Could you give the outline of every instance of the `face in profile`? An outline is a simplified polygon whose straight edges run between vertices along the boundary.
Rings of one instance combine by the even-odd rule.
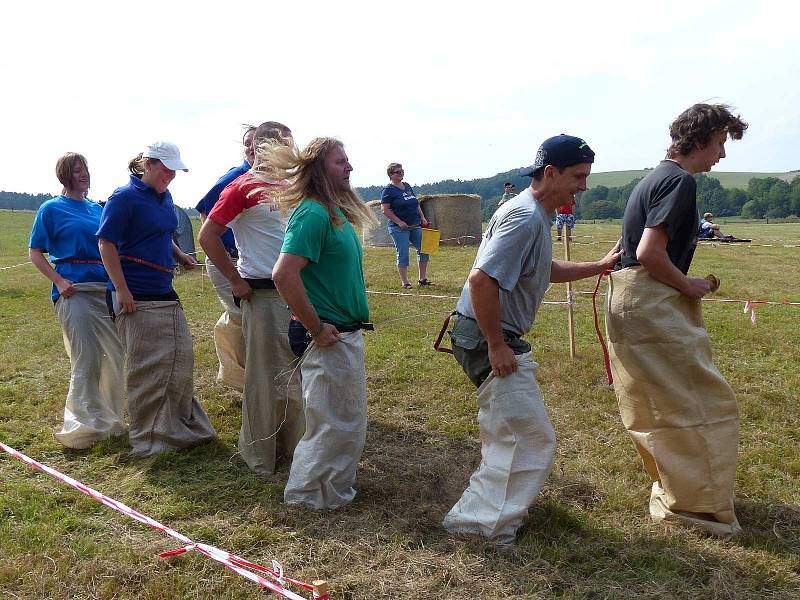
[[[727,131],[723,130],[712,134],[708,142],[705,146],[699,147],[695,150],[695,156],[698,160],[698,172],[705,172],[710,171],[713,166],[720,160],[726,156],[725,149],[725,145],[728,136]]]
[[[555,188],[558,193],[562,204],[567,204],[574,203],[576,194],[587,190],[587,179],[591,172],[591,163],[581,163],[564,168],[562,174],[554,167],[553,173]]]
[[[331,183],[334,188],[340,191],[351,191],[350,180],[350,174],[353,169],[349,162],[348,157],[342,146],[336,145],[328,154],[325,159],[325,172]]]

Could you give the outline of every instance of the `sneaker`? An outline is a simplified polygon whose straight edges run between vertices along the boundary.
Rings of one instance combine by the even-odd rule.
[[[431,282],[426,278],[427,279],[418,280],[418,284],[420,287],[427,286],[431,286],[434,284]]]

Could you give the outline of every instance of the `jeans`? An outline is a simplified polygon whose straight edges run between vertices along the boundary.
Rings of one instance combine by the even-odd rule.
[[[390,226],[388,230],[394,242],[397,255],[397,261],[396,263],[398,267],[408,267],[409,263],[409,250],[411,244],[417,249],[418,262],[427,262],[430,255],[421,253],[422,235],[422,231],[419,227],[404,229]]]

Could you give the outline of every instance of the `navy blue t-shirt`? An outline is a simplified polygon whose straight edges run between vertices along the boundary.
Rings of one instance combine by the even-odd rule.
[[[172,237],[177,227],[177,220],[170,191],[159,194],[151,187],[141,181],[140,176],[131,175],[129,183],[115,190],[104,207],[96,236],[115,243],[119,254],[135,257],[170,269],[174,268]],[[173,274],[121,258],[122,271],[129,289],[134,294],[166,294],[172,291]],[[113,282],[109,280],[109,290],[115,290]]]
[[[224,188],[235,179],[250,170],[250,164],[245,160],[242,165],[232,168],[222,176],[198,203],[195,208],[207,217],[218,200],[221,193]],[[225,232],[221,237],[223,244],[228,251],[236,251],[234,232],[228,227]]]
[[[48,254],[56,272],[63,277],[75,283],[96,282],[107,283],[108,277],[102,264],[92,262],[101,260],[97,240],[95,236],[100,220],[102,208],[99,204],[88,200],[77,200],[68,198],[62,195],[44,202],[37,211],[29,241],[29,248],[37,249]],[[51,296],[54,303],[60,295],[54,283]],[[66,262],[71,260],[87,261],[89,262]]]
[[[420,219],[418,211],[419,203],[410,185],[404,183],[404,189],[402,190],[392,184],[387,185],[383,190],[381,194],[381,204],[388,204],[390,208],[396,216],[410,226],[420,225]],[[388,219],[388,227],[393,228],[399,227],[392,221]]]

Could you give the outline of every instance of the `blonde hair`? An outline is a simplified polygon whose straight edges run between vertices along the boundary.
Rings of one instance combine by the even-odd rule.
[[[76,167],[76,163],[81,163],[89,175],[88,164],[85,157],[80,154],[72,152],[68,152],[58,159],[55,170],[57,178],[63,187],[62,194],[66,193],[71,185],[71,179]]]
[[[387,170],[387,175],[391,177],[392,173],[392,171],[397,170],[402,170],[403,168],[401,163],[400,163],[393,162],[388,165]]]
[[[310,198],[325,206],[333,225],[338,227],[343,223],[334,210],[337,206],[352,225],[361,226],[376,223],[374,216],[353,190],[338,190],[332,185],[325,168],[325,159],[335,147],[344,147],[341,141],[333,138],[321,137],[313,139],[301,152],[294,143],[287,146],[284,140],[266,140],[257,147],[257,166],[253,170],[260,176],[285,181],[286,185],[281,187],[277,200],[281,209],[285,212],[295,208],[305,198]]]

